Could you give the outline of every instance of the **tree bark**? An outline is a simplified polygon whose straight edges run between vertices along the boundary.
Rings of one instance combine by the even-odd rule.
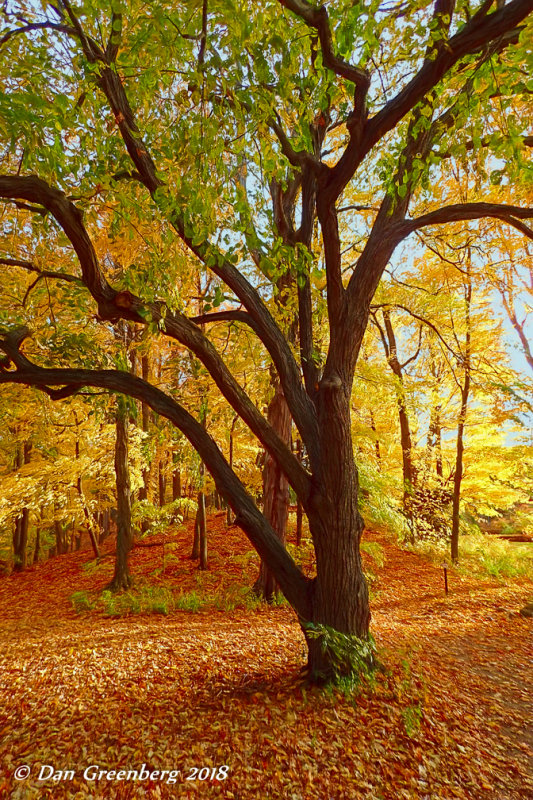
[[[463,372],[464,378],[461,390],[461,407],[459,417],[457,435],[455,469],[453,487],[452,512],[451,558],[454,563],[459,562],[459,538],[460,516],[461,487],[463,475],[464,436],[471,380],[471,304],[472,297],[471,262],[469,251],[466,263],[465,308],[465,321],[466,325],[465,348],[463,359]]]
[[[22,512],[17,521],[16,519],[13,540],[14,562],[14,571],[23,571],[27,565],[27,548],[29,524],[29,508],[23,508]],[[30,463],[30,459],[32,446],[30,442],[25,442],[22,446],[19,443],[17,452],[16,467],[19,468]]]
[[[158,480],[159,494],[159,506],[162,507],[165,505],[166,491],[166,483],[165,466],[162,458],[159,462]]]
[[[174,502],[181,498],[182,494],[181,477],[181,473],[179,468],[174,468],[172,475],[172,501]]]
[[[100,559],[100,552],[89,509],[87,507],[83,490],[81,473],[79,475],[77,481],[77,488],[83,508],[87,526],[87,530],[93,550],[96,559]],[[80,452],[79,439],[76,437],[75,450],[76,461],[80,459]]]
[[[208,569],[207,527],[205,497],[205,493],[203,490],[199,492],[198,499],[198,539],[199,549],[200,569],[204,570]]]
[[[412,501],[416,488],[416,471],[413,460],[413,450],[409,416],[407,408],[402,365],[399,361],[396,338],[389,309],[383,309],[383,315],[388,346],[387,360],[396,379],[395,387],[400,428],[400,437],[402,453],[403,491],[403,501],[404,509],[413,526],[414,525],[412,505]]]
[[[359,481],[353,454],[350,419],[350,391],[343,385],[330,388],[320,388],[317,400],[320,424],[322,461],[316,492],[307,515],[316,554],[317,574],[310,591],[311,611],[310,619],[314,624],[325,625],[341,633],[363,640],[368,638],[370,618],[367,583],[363,572],[359,549],[364,524],[358,509]],[[309,652],[308,665],[311,677],[315,681],[330,680],[338,677],[339,668],[330,649],[323,650],[321,640],[307,636]],[[347,663],[340,671],[349,671],[351,667]]]
[[[289,484],[287,478],[276,461],[266,452],[263,473],[263,513],[277,535],[281,543],[285,546],[286,538],[286,530],[289,508]],[[291,415],[279,383],[276,380],[274,396],[269,404],[267,419],[282,440],[290,447],[292,420]],[[256,594],[269,603],[273,602],[279,589],[274,576],[268,569],[265,563],[261,561],[259,574],[253,588]]]
[[[132,580],[129,570],[129,554],[133,545],[133,535],[131,519],[131,492],[128,451],[128,422],[127,413],[121,398],[118,398],[116,415],[115,469],[116,477],[117,505],[117,530],[115,568],[113,579],[107,588],[114,592],[129,588],[132,584]]]

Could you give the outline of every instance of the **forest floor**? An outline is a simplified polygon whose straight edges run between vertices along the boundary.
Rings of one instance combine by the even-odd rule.
[[[243,800],[395,800],[418,798],[422,800],[526,800],[533,797],[533,691],[531,622],[517,613],[533,592],[531,582],[472,579],[450,572],[450,594],[444,595],[442,570],[417,555],[401,549],[383,534],[366,533],[366,539],[379,543],[385,561],[381,567],[367,554],[365,564],[372,573],[372,627],[385,669],[355,696],[307,687],[301,677],[306,647],[295,617],[288,606],[256,608],[242,588],[252,584],[258,564],[242,533],[220,515],[209,518],[210,571],[201,573],[190,559],[191,524],[157,537],[158,547],[136,547],[130,560],[137,587],[159,585],[179,595],[187,611],[109,615],[120,611],[100,602],[91,611],[75,612],[70,597],[95,600],[113,573],[112,540],[104,544],[105,559],[97,566],[87,550],[60,556],[17,575],[0,578],[0,799],[105,799],[222,797]],[[94,776],[93,764],[101,770],[137,771],[138,776]],[[28,765],[31,776],[16,782],[15,769]],[[148,779],[143,776],[156,770],[176,771]]]

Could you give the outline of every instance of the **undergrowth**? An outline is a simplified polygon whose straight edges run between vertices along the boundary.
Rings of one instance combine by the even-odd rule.
[[[489,576],[499,578],[527,578],[533,581],[533,547],[527,543],[522,544],[501,539],[496,536],[472,530],[467,534],[461,536],[459,542],[459,563],[456,567],[460,573],[467,575]],[[419,542],[409,548],[425,555],[438,564],[449,560],[449,542]]]
[[[138,614],[167,614],[178,611],[193,613],[214,608],[226,612],[241,609],[252,611],[257,610],[263,603],[249,587],[230,587],[226,590],[212,593],[193,590],[188,592],[174,591],[169,586],[159,585],[138,585],[126,591],[116,593],[106,590],[99,594],[82,591],[73,593],[70,598],[72,606],[77,613],[84,613],[94,611],[101,613],[105,616],[116,617]]]

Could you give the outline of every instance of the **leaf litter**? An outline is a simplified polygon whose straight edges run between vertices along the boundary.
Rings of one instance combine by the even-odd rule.
[[[80,615],[73,610],[70,595],[81,590],[98,595],[113,574],[112,539],[103,544],[104,557],[98,568],[84,568],[91,556],[87,550],[60,556],[0,582],[0,797],[15,800],[109,798],[119,800],[220,797],[238,800],[443,800],[523,800],[533,796],[532,666],[531,622],[517,614],[532,589],[526,580],[481,580],[450,573],[451,593],[444,595],[442,571],[418,555],[401,549],[381,533],[366,533],[382,547],[385,559],[381,568],[364,556],[375,575],[372,627],[384,666],[372,686],[363,686],[357,696],[311,688],[302,680],[306,646],[295,616],[288,606],[224,608],[208,602],[210,594],[223,597],[252,584],[258,564],[241,532],[216,515],[210,518],[210,571],[202,574],[188,557],[192,539],[191,524],[150,540],[154,547],[134,549],[131,559],[133,577],[183,593],[197,591],[205,600],[198,613],[142,614],[108,617],[101,607]],[[180,770],[177,780],[88,780],[83,771],[92,764],[103,770]],[[74,778],[58,781],[37,779],[42,765],[74,772]],[[19,765],[31,766],[31,777],[17,783],[13,773]],[[228,779],[211,778],[223,764],[228,766]]]

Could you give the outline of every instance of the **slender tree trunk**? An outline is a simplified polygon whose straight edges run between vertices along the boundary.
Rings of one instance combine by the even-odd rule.
[[[286,540],[286,530],[289,508],[289,485],[286,477],[274,459],[266,452],[263,473],[263,513],[280,540],[284,545]],[[290,447],[291,443],[291,436],[292,418],[279,383],[276,382],[274,396],[269,404],[267,419],[282,440]],[[269,603],[273,601],[278,590],[278,585],[273,575],[262,560],[260,567],[260,571],[253,588],[256,594],[261,597]]]
[[[15,531],[13,539],[14,561],[14,571],[21,571],[25,569],[27,565],[27,548],[29,524],[29,508],[23,508],[21,515],[16,521],[15,526]],[[30,463],[30,459],[32,446],[30,442],[25,442],[22,446],[18,445],[16,466],[19,468]]]
[[[452,512],[451,557],[453,562],[457,563],[459,559],[459,537],[461,488],[463,473],[464,435],[471,380],[471,311],[472,289],[470,270],[470,252],[468,255],[466,272],[467,280],[465,287],[465,318],[466,326],[465,349],[463,360],[464,381],[461,390],[461,406],[458,423],[455,466],[453,489]]]
[[[435,469],[436,473],[439,478],[443,478],[442,447],[442,438],[440,416],[441,405],[436,404],[432,407],[428,436],[428,454],[427,458],[428,468],[431,469],[433,458],[433,452],[435,455]]]
[[[160,459],[159,464],[158,478],[159,492],[159,506],[162,507],[165,505],[166,491],[166,484],[165,465],[163,459]]]
[[[296,517],[296,545],[300,546],[302,541],[303,531],[303,506],[300,498],[297,498]],[[296,444],[296,452],[299,460],[302,464],[303,450],[301,438],[298,438]]]
[[[206,516],[205,495],[204,491],[200,491],[198,497],[198,529],[200,569],[205,570],[208,568],[208,563],[207,559],[208,555],[207,542],[207,527]]]
[[[235,430],[236,424],[239,416],[235,415],[232,421],[229,436],[229,465],[231,469],[233,469],[234,451],[234,442]],[[232,523],[232,513],[231,508],[228,503],[227,507],[226,520],[226,525],[229,527]]]
[[[375,437],[374,441],[376,456],[379,468],[381,469],[381,459],[380,442],[377,436],[377,432],[376,428],[374,415],[371,409],[370,412],[370,426],[373,433]]]
[[[301,546],[303,531],[303,508],[302,504],[298,499],[297,503],[296,516],[296,542],[297,546]]]
[[[174,502],[181,498],[182,494],[181,477],[181,473],[179,468],[174,468],[172,475],[172,501]]]
[[[193,544],[191,554],[191,560],[195,560],[199,559],[200,555],[200,500],[199,502],[201,492],[198,496],[198,504],[197,511],[195,516],[194,531]],[[205,507],[204,510],[205,513]]]
[[[65,554],[68,550],[68,543],[66,537],[66,527],[59,520],[55,520],[54,527],[55,531],[56,545],[55,549],[56,555],[60,555]]]
[[[29,523],[29,510],[24,508],[21,515],[18,519],[16,525],[16,542],[14,539],[15,551],[14,571],[23,571],[27,565],[27,547]]]
[[[402,366],[399,361],[396,338],[389,310],[383,309],[383,315],[388,343],[388,361],[392,371],[396,378],[396,395],[400,428],[404,493],[404,508],[409,512],[412,498],[414,494],[416,481],[416,472],[413,461],[413,451],[409,417],[407,408]]]
[[[37,564],[39,560],[40,550],[40,541],[41,527],[41,523],[39,522],[36,529],[35,543],[33,555],[33,564]]]
[[[108,588],[113,591],[130,588],[132,581],[129,571],[129,554],[133,545],[133,534],[131,520],[131,493],[128,451],[128,422],[127,413],[121,398],[119,398],[116,414],[115,471],[116,475],[117,505],[117,531],[115,569],[113,578]]]
[[[102,517],[101,528],[99,538],[99,543],[102,544],[109,535],[110,529],[110,518],[109,509],[105,509],[102,513]]]
[[[90,513],[85,500],[82,483],[82,478],[80,473],[77,480],[77,488],[82,504],[88,532],[93,550],[96,559],[100,559],[100,553],[97,539]],[[76,461],[80,459],[80,452],[79,439],[76,437],[75,450]]]
[[[139,501],[150,500],[151,468],[150,463],[142,468],[142,474],[143,484],[139,490]],[[153,416],[150,408],[146,402],[141,402],[141,411],[142,429],[144,433],[149,433]],[[145,354],[141,360],[141,371],[143,380],[150,382],[151,378],[151,365],[149,356]],[[141,529],[144,533],[148,530],[149,524],[147,520],[143,520],[141,524]]]

